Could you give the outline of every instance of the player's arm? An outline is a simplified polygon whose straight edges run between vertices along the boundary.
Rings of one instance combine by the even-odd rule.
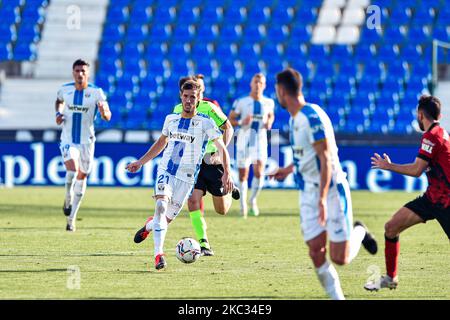
[[[59,125],[64,121],[64,117],[62,113],[64,108],[64,100],[61,99],[60,96],[62,94],[58,93],[58,96],[55,102],[56,121],[56,124]]]
[[[223,132],[223,141],[226,147],[227,146],[228,146],[232,139],[234,134],[234,129],[230,121],[226,121],[220,128]]]
[[[371,157],[372,168],[377,168],[394,172],[404,175],[415,177],[419,177],[425,170],[428,166],[428,159],[424,157],[416,157],[415,162],[408,164],[398,164],[392,163],[388,155],[384,153],[382,158],[378,153],[375,153],[373,157]]]
[[[327,205],[326,207],[328,193],[330,185],[332,172],[332,166],[329,148],[328,143],[326,139],[317,140],[313,145],[314,148],[320,163],[320,174],[319,197],[319,223],[323,226],[325,225],[327,217]]]
[[[269,179],[273,179],[273,178],[279,181],[283,181],[289,174],[293,173],[294,169],[294,165],[292,162],[291,164],[283,168],[278,168],[272,173],[268,175]]]
[[[269,113],[268,116],[267,122],[265,123],[265,127],[267,130],[271,130],[272,127],[275,119],[274,113],[273,111]]]
[[[110,121],[112,116],[112,114],[110,110],[109,105],[107,101],[99,101],[97,104],[102,119],[106,121]]]
[[[166,146],[168,141],[168,137],[163,134],[158,139],[149,149],[140,159],[127,165],[126,168],[129,171],[133,173],[136,172],[144,165],[148,162],[156,157],[163,151]]]
[[[222,182],[224,187],[224,193],[227,194],[232,191],[233,187],[233,183],[231,178],[230,157],[226,147],[222,139],[218,138],[214,140],[213,140],[221,158],[224,171],[222,178]]]

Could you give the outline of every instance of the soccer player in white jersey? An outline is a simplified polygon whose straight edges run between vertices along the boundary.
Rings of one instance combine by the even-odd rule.
[[[290,113],[290,142],[292,147],[294,162],[285,168],[279,168],[269,176],[281,181],[293,172],[300,192],[300,207],[301,227],[304,239],[309,248],[309,254],[313,262],[320,282],[329,296],[333,299],[340,300],[345,299],[341,287],[338,275],[333,265],[327,261],[326,255],[327,237],[330,241],[330,255],[331,261],[338,265],[346,265],[355,258],[362,243],[371,254],[375,254],[377,250],[377,242],[361,222],[356,222],[352,229],[352,205],[349,184],[339,162],[338,151],[331,122],[326,113],[317,105],[306,102],[302,93],[302,78],[299,72],[289,68],[277,74],[276,93],[280,105]]]
[[[170,114],[166,117],[160,138],[151,147],[139,160],[127,165],[127,171],[136,172],[146,163],[160,154],[166,147],[159,165],[155,189],[156,209],[152,220],[147,220],[153,230],[155,263],[155,268],[159,270],[165,268],[167,264],[164,255],[163,249],[165,236],[167,231],[168,223],[174,220],[183,207],[195,184],[206,149],[207,142],[213,140],[222,159],[224,171],[222,178],[225,193],[231,192],[233,185],[231,178],[230,160],[228,152],[221,137],[222,133],[211,119],[207,116],[197,112],[197,107],[200,101],[201,87],[197,81],[188,80],[182,86],[180,95],[183,107],[181,114]]]
[[[267,130],[270,130],[274,121],[274,103],[273,99],[268,98],[263,95],[266,85],[266,79],[263,74],[258,73],[253,76],[250,85],[251,90],[249,96],[238,99],[234,102],[232,110],[229,115],[229,119],[232,125],[240,128],[237,133],[236,152],[236,159],[239,172],[240,189],[241,193],[240,201],[241,215],[246,219],[248,210],[247,203],[248,177],[250,166],[252,163],[254,176],[252,180],[250,201],[250,215],[259,216],[259,210],[257,204],[257,197],[261,190],[264,184],[264,172],[267,159],[267,150],[268,146],[267,137]]]
[[[63,207],[63,211],[67,218],[66,231],[75,231],[75,224],[76,218],[81,202],[86,190],[86,179],[92,168],[95,144],[95,138],[94,121],[99,111],[101,118],[106,121],[110,121],[112,115],[107,102],[103,90],[88,82],[89,78],[89,64],[83,60],[79,59],[74,62],[72,67],[74,82],[63,85],[58,92],[55,104],[56,116],[56,123],[62,126],[60,149],[66,169],[66,180],[65,184],[66,194]]]

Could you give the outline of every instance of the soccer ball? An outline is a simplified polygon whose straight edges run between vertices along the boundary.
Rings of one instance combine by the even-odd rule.
[[[181,262],[186,263],[192,263],[196,261],[201,255],[201,250],[200,245],[197,241],[193,239],[188,237],[184,237],[177,243],[176,248],[176,256]]]

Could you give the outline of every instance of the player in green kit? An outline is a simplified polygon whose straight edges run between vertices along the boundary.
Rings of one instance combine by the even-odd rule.
[[[235,186],[230,194],[224,193],[224,189],[222,181],[223,167],[216,146],[210,140],[206,148],[206,152],[202,162],[194,189],[188,200],[188,207],[191,221],[197,238],[201,247],[202,255],[209,256],[213,256],[214,254],[209,243],[206,231],[207,225],[204,218],[203,199],[207,191],[212,194],[215,211],[224,216],[230,209],[232,202],[232,198],[236,200],[240,199],[240,191]],[[226,115],[222,111],[220,107],[216,101],[203,97],[204,88],[203,75],[198,75],[181,78],[179,82],[180,88],[187,80],[194,80],[200,83],[202,88],[201,95],[201,100],[197,108],[198,112],[209,116],[223,132],[223,138],[225,145],[228,145],[234,135],[234,130]],[[138,231],[135,236],[135,242],[138,243],[142,241],[149,235],[148,227]],[[182,113],[182,103],[174,107],[173,113]]]

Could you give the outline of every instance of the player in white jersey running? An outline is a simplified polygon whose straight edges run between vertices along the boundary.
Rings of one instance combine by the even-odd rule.
[[[163,250],[168,224],[173,221],[181,210],[192,191],[206,150],[206,146],[209,140],[213,140],[222,159],[224,171],[222,178],[225,193],[231,192],[233,185],[231,174],[229,154],[221,138],[222,133],[211,119],[207,116],[197,112],[197,107],[200,101],[201,87],[197,81],[188,80],[182,86],[180,95],[183,107],[181,114],[171,114],[166,117],[160,138],[151,147],[139,160],[127,165],[126,169],[133,173],[139,170],[143,165],[157,156],[166,148],[164,152],[158,168],[157,179],[155,186],[156,207],[153,219],[146,222],[152,224],[154,243],[155,269],[164,269],[167,265]]]
[[[299,72],[289,68],[277,74],[276,92],[280,105],[290,113],[290,142],[292,147],[294,163],[286,167],[278,169],[269,176],[279,180],[285,179],[290,173],[294,172],[296,182],[300,191],[300,207],[301,227],[304,239],[309,248],[309,254],[313,262],[320,282],[329,296],[333,299],[340,300],[345,299],[340,284],[339,277],[333,265],[326,260],[327,237],[330,241],[330,253],[331,261],[338,265],[346,265],[356,257],[362,243],[371,254],[375,254],[377,250],[377,242],[362,223],[356,222],[353,228],[353,217],[350,190],[345,173],[342,169],[339,161],[338,150],[331,121],[325,112],[317,105],[306,102],[302,93],[302,78]]]
[[[261,190],[264,184],[264,173],[268,155],[267,130],[270,130],[274,121],[274,103],[273,99],[268,98],[263,95],[266,85],[266,79],[263,74],[258,73],[253,76],[250,85],[250,95],[236,100],[229,115],[229,119],[232,125],[241,128],[237,130],[236,155],[236,159],[239,172],[240,189],[241,193],[240,201],[241,209],[241,214],[245,219],[247,216],[247,201],[248,179],[250,165],[253,164],[253,176],[251,188],[250,207],[249,213],[255,216],[259,216],[259,210],[257,204],[257,197]]]
[[[63,207],[63,211],[67,218],[66,231],[75,231],[75,223],[77,214],[83,197],[86,190],[86,179],[92,168],[95,145],[95,138],[94,121],[99,111],[103,120],[110,121],[112,115],[107,102],[103,90],[89,83],[89,64],[85,61],[78,59],[73,63],[72,72],[75,82],[66,84],[61,87],[58,92],[55,104],[56,116],[56,123],[62,126],[60,149],[66,169],[66,180],[65,184],[66,194]]]

